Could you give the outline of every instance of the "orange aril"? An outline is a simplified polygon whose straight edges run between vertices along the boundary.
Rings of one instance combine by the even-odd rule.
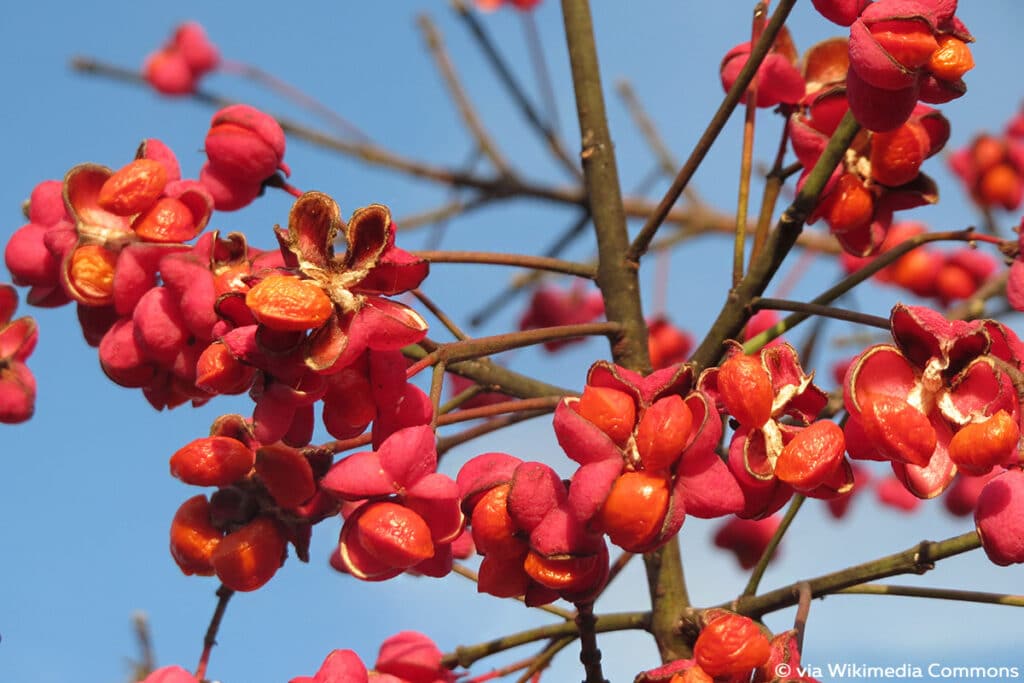
[[[736,354],[722,364],[717,377],[718,390],[726,409],[741,425],[752,428],[761,428],[771,416],[774,394],[770,377],[762,364],[759,356]]]
[[[245,302],[258,322],[275,331],[302,331],[319,327],[329,319],[334,310],[333,303],[321,287],[314,282],[289,275],[274,274],[265,278],[247,292]]]
[[[113,284],[117,255],[103,246],[91,244],[78,247],[71,255],[69,273],[69,278],[74,288],[80,293],[79,300],[85,299],[84,303],[95,306],[106,305],[113,301]]]
[[[212,524],[210,518],[210,504],[205,495],[197,495],[184,502],[176,512],[172,521],[170,533],[170,549],[173,558],[183,573],[190,575],[196,574],[206,576],[214,574],[212,558],[213,553],[223,537],[223,533]]]
[[[530,549],[522,565],[527,575],[542,586],[553,590],[574,593],[584,591],[593,587],[603,574],[604,570],[602,564],[604,557],[598,554],[578,557],[565,557],[547,558]]]
[[[587,385],[576,406],[577,411],[580,416],[596,425],[618,445],[624,445],[632,433],[636,420],[636,408],[633,398],[624,392],[609,388]]]
[[[827,194],[818,209],[834,233],[843,233],[861,229],[869,225],[874,216],[874,199],[871,193],[857,176],[848,172],[839,178],[834,189]]]
[[[1019,424],[1002,408],[995,414],[981,422],[967,424],[954,435],[950,442],[948,449],[950,459],[968,475],[982,475],[988,473],[992,467],[1008,463],[1017,448],[1020,435]]]
[[[896,187],[911,182],[919,175],[920,168],[928,152],[929,142],[927,133],[920,124],[907,123],[892,131],[876,133],[871,136],[871,149],[870,153],[871,175],[875,181],[891,187]]]
[[[225,586],[237,591],[249,591],[256,590],[272,578],[285,559],[286,540],[281,530],[273,519],[266,517],[257,517],[246,525],[224,537],[212,553],[213,567],[218,577]]]
[[[951,81],[956,81],[974,67],[974,60],[968,45],[963,41],[951,35],[944,35],[939,38],[938,47],[931,55],[927,63],[928,70],[940,80]]]
[[[613,543],[626,550],[632,551],[641,549],[655,539],[661,529],[669,504],[671,481],[669,475],[639,471],[624,473],[616,479],[608,496],[592,521],[593,528],[607,534]]]
[[[154,203],[163,191],[167,181],[167,173],[164,165],[157,161],[149,159],[137,159],[126,165],[107,179],[100,189],[97,202],[103,209],[120,216],[129,216],[141,212]]]
[[[928,464],[937,445],[936,433],[927,416],[902,399],[890,395],[876,394],[868,397],[863,405],[861,417],[864,430],[871,444],[887,459],[918,466],[924,466]]]
[[[482,496],[474,508],[471,516],[470,525],[473,541],[479,553],[488,556],[506,557],[521,556],[525,553],[527,546],[525,541],[515,536],[517,529],[506,507],[511,484],[503,484],[493,488]]]
[[[637,450],[645,470],[652,471],[667,470],[678,460],[691,435],[693,424],[692,412],[680,396],[674,395],[658,400],[646,410],[637,427],[636,436]]]
[[[694,646],[694,659],[704,672],[716,678],[737,675],[749,675],[751,670],[760,666],[767,661],[771,650],[769,641],[752,619],[736,614],[726,614],[713,619],[700,633]]]
[[[915,69],[929,63],[930,59],[940,44],[935,38],[932,31],[925,22],[914,20],[893,20],[873,24],[870,28],[872,36],[895,60],[908,69]]]
[[[799,490],[807,491],[817,487],[830,478],[841,465],[845,451],[845,439],[842,429],[830,420],[819,420],[800,431],[783,449],[776,462],[774,472],[777,478]]]

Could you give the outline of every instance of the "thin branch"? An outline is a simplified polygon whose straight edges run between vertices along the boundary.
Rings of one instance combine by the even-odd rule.
[[[574,620],[561,623],[534,628],[478,644],[458,647],[455,651],[444,655],[441,662],[443,666],[450,668],[457,666],[468,668],[474,663],[490,655],[529,643],[547,639],[578,635],[578,628]],[[627,630],[650,630],[650,612],[627,612],[600,615],[595,616],[594,633],[600,633]]]
[[[439,458],[452,448],[484,435],[523,421],[550,414],[555,408],[547,408],[549,409],[518,412],[491,419],[486,422],[449,436],[439,437],[437,445],[437,453]]]
[[[551,396],[513,400],[455,412],[442,414],[438,417],[436,426],[440,427],[509,413],[521,415],[518,421],[553,412],[563,395],[552,395]],[[372,440],[372,433],[367,433],[354,437],[333,441],[317,447],[310,447],[310,452],[317,453],[335,454],[370,444]]]
[[[541,92],[541,98],[545,105],[547,123],[553,134],[557,135],[559,128],[557,102],[535,17],[535,13],[527,11],[518,13],[520,17],[528,49],[528,53],[538,86]]]
[[[424,368],[441,361],[454,362],[480,358],[510,350],[540,344],[551,341],[590,336],[604,336],[615,339],[622,333],[622,326],[614,322],[600,322],[547,327],[451,342],[443,345],[421,358],[407,369],[406,374],[410,378]]]
[[[577,624],[581,646],[580,661],[583,665],[586,673],[585,683],[608,683],[604,678],[601,663],[602,654],[597,646],[595,627],[596,620],[594,616],[592,603],[577,604],[576,626]]]
[[[902,574],[923,574],[932,569],[937,561],[979,548],[982,541],[975,530],[940,542],[924,541],[901,552],[807,580],[814,597],[829,595],[850,587],[874,580]],[[741,597],[734,602],[720,605],[748,616],[756,617],[797,604],[800,581],[788,586],[759,595]]]
[[[1024,595],[1004,594],[941,588],[907,586],[903,585],[877,584],[867,583],[849,587],[836,592],[840,594],[856,594],[887,595],[936,599],[1024,607]]]
[[[216,593],[218,600],[216,607],[203,640],[203,649],[195,673],[195,678],[199,680],[205,679],[208,664],[212,649],[215,644],[218,631],[229,601],[235,591],[221,584]]]
[[[485,194],[478,194],[467,199],[454,199],[436,208],[414,214],[411,214],[395,220],[396,228],[400,231],[407,231],[441,222],[466,213],[472,210],[482,207],[499,198],[493,195]]]
[[[819,316],[852,322],[885,330],[889,330],[890,326],[889,319],[884,317],[866,314],[824,305],[790,300],[759,297],[755,297],[750,304],[751,310],[775,310],[799,312],[809,316]]]
[[[451,0],[458,15],[466,25],[487,59],[498,75],[499,79],[528,121],[547,143],[554,157],[576,178],[581,177],[578,161],[572,158],[566,151],[555,132],[538,114],[508,66],[506,61],[498,52],[494,42],[482,24],[464,0]]]
[[[860,128],[853,116],[847,112],[793,202],[784,212],[757,259],[751,262],[749,271],[739,285],[731,290],[723,307],[708,333],[691,358],[697,372],[714,365],[722,355],[724,340],[736,337],[749,317],[745,306],[753,297],[761,295],[782,262],[796,242],[805,221],[815,206],[829,178]]]
[[[881,254],[865,266],[851,274],[835,285],[808,302],[813,305],[825,305],[830,303],[851,290],[856,286],[912,250],[930,242],[945,241],[970,241],[976,238],[977,234],[972,228],[964,230],[917,234],[892,249]],[[790,315],[778,323],[744,343],[744,349],[760,348],[775,338],[788,331],[808,318],[809,314],[798,312]]]
[[[414,255],[432,263],[455,263],[500,265],[513,266],[566,274],[594,280],[596,274],[594,266],[554,258],[521,254],[510,254],[487,252],[465,251],[413,251]]]
[[[531,271],[523,276],[515,278],[510,285],[498,293],[470,317],[470,324],[474,326],[481,325],[504,306],[513,300],[513,295],[523,290],[527,286],[536,282],[542,277],[542,273],[538,271]],[[545,252],[544,256],[554,258],[577,237],[584,232],[590,220],[589,212],[583,212],[578,219],[567,228]]]
[[[417,22],[423,34],[429,50],[449,92],[464,122],[483,154],[490,160],[501,175],[508,176],[515,176],[508,162],[500,152],[481,122],[458,77],[444,47],[439,31],[426,14],[422,14],[417,17]]]
[[[535,608],[559,617],[568,622],[573,622],[575,618],[575,613],[553,605],[540,605]],[[478,573],[459,563],[453,563],[452,572],[469,580],[475,583],[479,583],[479,578]],[[524,602],[524,598],[521,596],[513,598],[520,602]]]
[[[534,660],[517,680],[517,683],[525,683],[537,675],[547,667],[558,653],[574,641],[576,637],[571,636],[558,639],[553,639],[539,654],[535,656]]]
[[[630,115],[646,142],[658,161],[660,171],[670,177],[674,175],[679,165],[674,156],[668,148],[651,119],[643,108],[630,82],[624,79],[616,82],[616,90],[625,104]]]
[[[754,44],[747,61],[685,163],[656,209],[630,245],[627,259],[636,260],[645,253],[658,230],[715,141],[748,87],[783,26],[796,0],[781,0],[758,41]]]
[[[418,288],[411,290],[411,292],[453,335],[457,340],[465,340],[469,338],[453,320],[429,297]]]
[[[447,371],[467,378],[481,384],[500,387],[500,391],[510,396],[523,398],[572,395],[576,393],[572,390],[556,386],[516,372],[491,362],[490,361],[465,361],[450,363]],[[403,354],[408,358],[419,360],[425,357],[428,353],[422,341],[419,345],[413,345],[403,349]]]
[[[329,107],[285,81],[276,77],[256,66],[232,60],[222,60],[219,69],[249,79],[266,87],[280,94],[321,117],[339,132],[368,142],[370,137],[354,124]]]
[[[732,285],[736,286],[743,277],[747,227],[747,218],[753,162],[753,150],[755,134],[758,90],[758,80],[752,80],[745,93],[746,98],[741,156],[740,177],[738,187]],[[752,20],[751,37],[751,45],[755,44],[763,31],[768,8],[766,2],[758,2],[755,6]]]
[[[491,200],[514,196],[538,199],[585,208],[587,200],[585,193],[581,187],[559,187],[504,178],[482,177],[466,170],[447,168],[403,157],[377,145],[340,139],[283,117],[275,116],[287,135],[338,153],[357,158],[371,165],[381,166],[419,178],[449,185],[476,189]],[[703,207],[699,211],[678,209],[669,212],[664,220],[688,229],[693,234],[708,232],[731,232],[733,228],[733,217]],[[137,71],[105,63],[91,58],[79,56],[72,59],[71,66],[82,73],[116,80],[148,89],[149,85]],[[647,219],[655,208],[655,204],[639,197],[624,198],[624,206],[627,217]],[[202,91],[198,91],[189,96],[194,100],[219,108],[237,103],[232,99]],[[819,241],[813,247],[831,253],[836,253],[837,247],[834,240]]]
[[[793,499],[778,527],[766,546],[753,570],[742,595],[751,596],[755,594],[765,571],[786,532],[795,518],[805,499],[805,495],[797,494]]]
[[[804,639],[812,598],[811,586],[806,582],[801,582],[798,586],[798,609],[794,621],[794,628],[796,632],[797,649],[802,653]]]

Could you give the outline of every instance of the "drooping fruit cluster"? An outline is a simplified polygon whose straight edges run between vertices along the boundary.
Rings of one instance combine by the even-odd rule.
[[[879,251],[889,229],[894,211],[912,208],[937,201],[937,187],[929,177],[920,172],[923,161],[941,151],[949,137],[949,122],[936,110],[922,104],[911,109],[903,120],[884,132],[863,132],[856,137],[822,194],[810,221],[823,218],[844,249],[855,256],[869,256]],[[814,166],[850,105],[850,92],[844,79],[850,71],[845,41],[833,38],[810,49],[805,58],[804,74],[809,87],[801,109],[790,118],[793,148],[807,175]]]
[[[999,467],[1009,467],[1020,463],[1021,400],[1013,379],[1020,372],[1021,342],[1009,328],[993,320],[969,322],[950,321],[928,308],[899,305],[892,310],[891,325],[894,343],[870,346],[851,363],[844,382],[844,400],[850,416],[845,429],[851,457],[889,461],[896,476],[912,494],[924,499],[936,496],[951,484],[958,469],[977,476]]]
[[[850,26],[849,49],[849,67],[845,79],[851,109],[860,124],[873,131],[891,131],[908,120],[918,101],[939,104],[962,96],[967,90],[962,77],[975,65],[968,44],[974,40],[965,26],[955,15],[958,2],[943,0],[879,0],[869,3],[858,0],[815,0],[814,5],[827,19],[844,26]]]
[[[720,420],[711,400],[702,392],[693,390],[692,367],[678,364],[644,377],[621,367],[600,360],[590,368],[582,397],[565,397],[555,411],[554,428],[560,445],[569,457],[580,465],[571,482],[567,501],[575,518],[587,524],[590,530],[607,534],[612,542],[626,550],[640,553],[665,544],[680,528],[687,513],[704,519],[739,511],[743,500],[738,485],[714,450],[721,435]]]
[[[473,458],[462,467],[457,478],[463,509],[470,520],[470,530],[478,552],[484,557],[479,570],[478,590],[499,597],[524,596],[527,606],[547,604],[560,597],[575,602],[592,601],[603,587],[608,574],[608,551],[601,535],[587,529],[584,523],[574,515],[567,486],[549,466],[536,462],[526,462],[505,453],[488,453]]]
[[[175,515],[171,527],[171,555],[185,574],[216,575],[224,585],[239,591],[253,591],[270,580],[284,561],[288,542],[292,544],[301,560],[308,561],[308,549],[312,525],[338,512],[338,504],[321,490],[318,483],[330,465],[330,456],[314,452],[305,452],[280,444],[262,444],[254,437],[252,428],[241,416],[229,415],[218,419],[212,427],[210,436],[194,440],[177,451],[170,459],[171,474],[189,485],[218,488],[211,496],[197,495],[183,503]]]
[[[729,467],[743,493],[744,503],[739,517],[760,519],[776,511],[797,491],[811,497],[827,499],[846,494],[854,484],[853,473],[845,454],[845,440],[841,429],[830,420],[815,420],[827,403],[827,395],[813,383],[813,374],[803,373],[796,350],[787,343],[761,349],[757,355],[746,355],[735,345],[721,366],[704,370],[699,381],[699,388],[714,397],[719,409],[733,417],[738,425],[729,445]]]
[[[322,488],[333,496],[352,505],[345,511],[345,522],[340,535],[338,561],[347,572],[360,579],[372,581],[386,580],[408,570],[436,577],[446,576],[452,568],[452,544],[463,530],[465,519],[460,508],[459,488],[451,478],[436,471],[437,457],[434,431],[428,426],[414,426],[398,430],[384,439],[377,450],[349,455],[333,465],[321,482]]]

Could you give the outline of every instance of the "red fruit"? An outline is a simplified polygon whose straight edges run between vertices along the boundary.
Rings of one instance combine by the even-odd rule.
[[[284,561],[286,549],[286,538],[274,520],[267,517],[258,517],[246,525],[224,537],[215,549],[212,555],[213,568],[218,577],[225,586],[234,590],[243,592],[256,590],[270,580]]]
[[[212,556],[224,534],[212,524],[210,518],[210,504],[205,495],[197,495],[184,502],[175,513],[170,530],[170,550],[173,558],[183,573],[189,575],[196,574],[206,576],[212,575],[214,571]]]
[[[975,514],[976,527],[986,554],[993,563],[1002,566],[1024,562],[1024,471],[1015,468],[1007,471],[991,480],[984,488],[978,498]]]
[[[317,489],[310,463],[298,449],[278,444],[260,447],[256,453],[255,471],[275,502],[283,508],[295,508],[311,498]]]
[[[470,522],[473,541],[480,554],[505,558],[514,557],[523,557],[527,549],[526,541],[516,536],[517,529],[508,511],[507,500],[511,484],[503,484],[493,488],[481,497],[473,510]]]
[[[167,95],[182,95],[191,93],[195,88],[195,78],[187,62],[178,50],[171,48],[161,50],[150,55],[145,62],[143,69],[143,74],[145,78],[157,91]]]
[[[770,377],[761,362],[760,357],[736,354],[721,365],[718,377],[718,389],[727,410],[741,425],[752,428],[761,428],[771,416],[774,394]]]
[[[988,473],[995,466],[1006,464],[1019,459],[1018,446],[1020,431],[1018,424],[1006,411],[1001,409],[994,415],[979,423],[970,423],[958,431],[951,440],[948,449],[950,459],[967,474],[978,476]]]
[[[390,502],[377,502],[368,504],[360,509],[361,514],[358,519],[359,542],[366,551],[382,562],[392,567],[406,569],[433,556],[435,551],[430,530],[425,521],[409,508]]]
[[[708,674],[715,677],[749,674],[751,670],[760,666],[767,660],[770,654],[770,645],[768,640],[754,621],[747,617],[736,614],[724,614],[713,619],[700,633],[694,647],[694,660]]]
[[[646,410],[637,427],[636,434],[636,445],[644,469],[650,471],[668,470],[678,460],[691,435],[693,423],[692,412],[680,396],[672,395],[657,401]]]
[[[594,587],[596,583],[602,579],[606,568],[603,564],[607,559],[599,554],[576,557],[571,556],[552,558],[547,558],[530,549],[523,564],[524,571],[535,581],[545,587],[559,592],[578,593],[586,591]]]
[[[236,439],[222,436],[213,436],[194,440],[177,451],[170,459],[171,474],[188,484],[198,486],[227,486],[247,475],[252,468],[256,457],[254,452],[244,444]]]
[[[613,389],[587,385],[575,408],[580,416],[596,425],[618,445],[623,446],[631,435],[636,422],[636,408],[633,398],[623,392]]]
[[[671,480],[668,475],[639,471],[624,473],[616,479],[608,496],[592,521],[593,529],[607,534],[613,543],[628,551],[639,551],[652,542],[658,535],[668,509],[671,485]]]
[[[799,491],[809,491],[819,486],[833,476],[842,463],[845,450],[845,439],[842,429],[832,421],[820,420],[801,430],[797,434],[783,449],[777,460],[774,472],[778,479],[789,484]]]
[[[894,396],[876,394],[868,397],[862,406],[861,423],[868,438],[873,446],[886,458],[895,461],[920,466],[927,465],[935,450],[937,442],[935,430],[925,415],[902,399]]]
[[[157,200],[167,183],[167,172],[165,166],[157,161],[143,158],[134,160],[109,177],[100,188],[97,203],[106,210],[121,216],[130,216],[145,210]]]

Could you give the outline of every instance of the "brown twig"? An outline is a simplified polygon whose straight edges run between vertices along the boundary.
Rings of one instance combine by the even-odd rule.
[[[578,630],[581,647],[580,656],[580,661],[583,665],[586,673],[585,683],[608,683],[604,678],[601,663],[602,654],[597,646],[595,627],[596,621],[594,616],[592,603],[582,603],[576,605],[577,609],[576,623]]]
[[[796,0],[781,0],[757,43],[753,46],[747,61],[695,146],[690,156],[679,171],[670,188],[633,241],[627,254],[628,260],[636,260],[646,252],[657,231],[680,196],[728,120],[773,44]]]
[[[844,589],[878,579],[908,573],[923,574],[932,569],[937,561],[979,548],[982,544],[976,531],[972,531],[940,542],[924,541],[904,551],[807,580],[814,598],[839,592]],[[756,617],[796,604],[799,600],[799,582],[756,596],[741,597],[734,602],[720,605],[746,615]]]
[[[594,279],[596,275],[594,266],[549,257],[520,254],[509,254],[486,252],[464,251],[414,251],[413,254],[432,263],[451,263],[484,264],[514,266],[559,273],[590,279]]]
[[[494,42],[485,28],[464,0],[451,0],[458,15],[466,25],[487,59],[496,72],[498,77],[527,120],[546,142],[554,157],[576,178],[581,178],[581,173],[578,164],[566,151],[553,128],[542,120],[508,66],[506,61],[498,52]]]
[[[216,593],[218,600],[216,607],[203,640],[203,649],[195,673],[195,678],[199,680],[205,679],[208,664],[212,649],[215,644],[218,631],[229,601],[235,591],[221,584]]]
[[[464,123],[476,142],[482,153],[491,161],[495,168],[501,175],[511,177],[515,175],[512,169],[484,127],[465,91],[445,50],[441,36],[435,25],[425,13],[417,17],[417,22],[423,34],[429,50],[442,77],[446,87],[460,114]]]

